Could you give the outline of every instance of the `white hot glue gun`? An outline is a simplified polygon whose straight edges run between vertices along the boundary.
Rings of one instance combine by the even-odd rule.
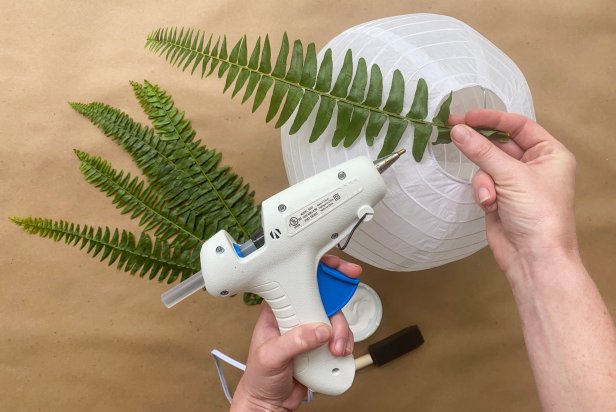
[[[231,296],[241,292],[251,292],[263,297],[273,310],[282,334],[302,324],[317,322],[330,324],[324,304],[326,300],[317,283],[317,266],[321,257],[336,244],[342,249],[347,245],[354,230],[359,224],[372,218],[374,212],[373,207],[386,195],[386,184],[380,175],[406,151],[402,150],[373,162],[363,156],[352,159],[308,178],[265,200],[262,204],[262,216],[263,228],[245,243],[238,245],[226,231],[221,230],[203,244],[200,254],[202,271],[161,295],[163,302],[169,308],[196,291],[205,287],[210,294],[217,296]],[[326,345],[294,359],[294,378],[313,391],[329,395],[340,395],[351,386],[355,373],[354,356],[334,357]],[[346,237],[346,243],[341,246],[338,242]]]

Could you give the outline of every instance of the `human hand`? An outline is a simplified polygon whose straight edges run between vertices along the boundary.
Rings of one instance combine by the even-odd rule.
[[[339,311],[330,318],[331,327],[322,323],[306,324],[295,328],[281,336],[273,313],[268,304],[263,304],[254,330],[249,352],[246,370],[237,387],[231,407],[231,411],[282,411],[297,410],[306,396],[306,387],[293,379],[293,357],[317,348],[328,342],[331,353],[337,356],[345,356],[352,353],[354,340],[344,315]],[[335,256],[323,256],[322,263],[336,269],[348,276],[356,278],[360,276],[362,270],[360,266],[345,261]]]
[[[500,267],[505,273],[510,274],[538,262],[548,262],[558,257],[577,255],[574,209],[575,158],[563,145],[538,124],[523,116],[490,110],[475,110],[467,113],[463,116],[450,116],[450,123],[457,125],[452,129],[451,138],[460,151],[481,168],[474,178],[472,184],[475,200],[486,211],[486,226],[488,242]],[[511,139],[505,143],[493,143],[467,126],[494,129],[509,132]]]

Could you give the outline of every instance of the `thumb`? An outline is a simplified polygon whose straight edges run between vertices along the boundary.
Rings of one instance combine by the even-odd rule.
[[[451,136],[454,143],[465,156],[487,173],[496,181],[507,176],[509,172],[515,165],[516,160],[497,147],[488,139],[478,133],[467,125],[459,124],[454,127],[451,132]]]
[[[301,325],[278,337],[271,339],[260,349],[267,354],[266,366],[270,367],[274,369],[282,368],[292,360],[296,356],[317,348],[329,341],[331,334],[331,327],[323,323],[313,323]]]
[[[484,211],[489,212],[496,210],[496,188],[493,179],[486,173],[480,169],[475,175],[472,182],[472,186],[475,199],[476,202]]]

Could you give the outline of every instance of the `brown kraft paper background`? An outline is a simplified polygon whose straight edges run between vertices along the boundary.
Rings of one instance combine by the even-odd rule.
[[[28,235],[6,218],[11,215],[48,217],[95,225],[136,229],[136,224],[114,208],[109,199],[82,179],[74,148],[108,159],[117,168],[138,171],[127,154],[68,106],[69,101],[108,103],[147,123],[127,81],[148,79],[166,89],[188,116],[203,143],[224,153],[223,161],[249,182],[259,202],[288,186],[280,149],[280,133],[264,121],[265,107],[252,116],[249,106],[222,94],[223,81],[213,78],[200,80],[176,69],[143,48],[148,31],[175,24],[227,35],[232,43],[245,33],[252,42],[268,32],[276,52],[283,32],[321,47],[330,39],[351,26],[381,17],[423,12],[448,15],[464,21],[492,41],[520,66],[530,85],[539,122],[562,141],[577,155],[577,221],[582,255],[612,314],[616,314],[616,282],[613,277],[616,264],[616,139],[613,132],[616,102],[616,8],[613,1],[465,1],[281,2],[269,1],[95,2],[36,1],[2,2],[0,61],[1,136],[0,155],[0,411],[218,411],[228,409],[209,351],[215,347],[244,362],[257,308],[243,306],[241,299],[223,300],[199,293],[169,311],[159,301],[167,285],[131,276],[103,264],[72,247]],[[360,370],[352,388],[340,397],[322,397],[302,409],[316,411],[526,411],[540,409],[514,302],[508,285],[487,248],[466,259],[423,272],[391,273],[366,267],[363,280],[380,293],[385,316],[376,334],[356,347],[355,356],[365,353],[367,345],[412,324],[419,324],[427,341],[420,349],[381,368]],[[232,388],[237,383],[240,373],[227,368]]]

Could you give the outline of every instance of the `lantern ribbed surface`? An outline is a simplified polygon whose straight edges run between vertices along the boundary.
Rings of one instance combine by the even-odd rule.
[[[461,114],[473,108],[493,108],[521,114],[535,119],[531,94],[524,76],[511,59],[479,33],[464,23],[451,17],[429,14],[413,14],[386,18],[362,24],[349,29],[332,39],[318,55],[320,61],[327,47],[332,49],[335,75],[339,72],[347,49],[352,49],[354,64],[363,56],[368,66],[378,63],[383,75],[383,103],[387,98],[394,70],[399,68],[405,79],[405,98],[402,114],[410,109],[417,82],[421,77],[426,80],[429,92],[428,120],[436,114],[441,104],[453,90],[452,113]],[[375,267],[393,271],[416,271],[442,265],[468,256],[486,245],[484,213],[474,202],[470,184],[476,168],[452,144],[434,146],[429,144],[422,161],[417,164],[410,153],[401,157],[383,176],[389,188],[385,199],[376,206],[374,218],[357,229],[345,252]],[[386,123],[371,148],[367,145],[363,133],[350,148],[330,146],[335,128],[336,111],[325,133],[314,144],[308,141],[317,109],[295,135],[288,135],[291,120],[282,128],[282,145],[284,162],[289,182],[293,184],[319,172],[360,155],[375,159],[380,150],[387,127]],[[413,129],[409,125],[397,148],[412,149]]]

